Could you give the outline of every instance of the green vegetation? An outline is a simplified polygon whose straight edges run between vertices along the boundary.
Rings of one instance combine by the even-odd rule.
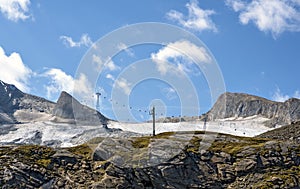
[[[193,136],[188,145],[186,149],[187,152],[198,153],[199,153],[200,143],[202,139],[198,137],[194,136]]]
[[[18,146],[16,147],[12,150],[6,152],[6,154],[11,156],[15,156],[20,160],[26,163],[28,162],[43,166],[43,167],[47,168],[51,163],[51,156],[55,153],[54,149],[48,147],[33,145],[21,145],[23,146]]]
[[[253,188],[273,188],[275,184],[276,185],[290,186],[291,187],[296,186],[297,182],[295,179],[300,177],[300,167],[298,166],[292,166],[291,168],[287,169],[283,169],[280,167],[277,168],[281,170],[278,172],[267,172],[265,173],[262,181],[253,186]]]
[[[262,148],[269,139],[259,138],[242,137],[236,136],[230,136],[233,139],[237,139],[228,141],[227,140],[221,141],[216,141],[213,143],[212,144],[209,149],[210,150],[214,152],[221,152],[221,151],[229,154],[233,156],[234,156],[239,152],[240,152],[246,147],[253,148],[258,150],[262,149]],[[223,135],[227,137],[228,137],[228,135]]]
[[[147,148],[149,145],[151,141],[151,139],[155,140],[156,139],[167,139],[171,136],[175,134],[174,132],[164,132],[166,133],[161,133],[157,135],[153,136],[149,136],[137,137],[132,138],[131,142],[133,147],[136,148]]]
[[[93,150],[92,150],[90,145],[86,143],[78,146],[67,148],[68,151],[76,155],[78,155],[82,157],[87,159],[91,159],[92,158]]]

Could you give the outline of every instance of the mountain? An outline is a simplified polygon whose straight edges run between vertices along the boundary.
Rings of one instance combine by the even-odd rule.
[[[300,99],[292,98],[284,102],[279,102],[271,101],[267,99],[260,97],[252,95],[240,93],[230,93],[228,92],[221,95],[210,111],[206,115],[208,120],[212,120],[228,118],[233,118],[231,117],[240,118],[244,118],[254,116],[259,116],[270,119],[270,120],[266,122],[266,126],[273,127],[277,125],[285,125],[295,121],[300,120]]]
[[[101,114],[97,111],[87,106],[83,105],[74,98],[69,94],[68,93],[63,91],[60,96],[54,108],[52,113],[56,118],[52,119],[57,121],[60,120],[70,120],[71,122],[75,122],[82,125],[86,124],[91,125],[97,125],[102,124],[106,125],[106,123],[108,119]],[[63,119],[58,119],[61,118]]]
[[[47,117],[52,114],[52,111],[55,105],[56,104],[43,98],[28,94],[24,93],[17,88],[13,85],[4,83],[5,82],[0,81],[0,123],[15,123],[32,121],[36,121],[43,118]]]
[[[0,80],[0,124],[19,123],[33,122],[40,121],[50,121],[58,123],[64,122],[65,123],[74,123],[82,125],[86,124],[91,125],[105,125],[108,119],[101,114],[97,111],[87,106],[81,104],[74,98],[69,94],[65,92],[62,92],[57,102],[57,103],[52,102],[43,98],[28,94],[21,91],[13,85],[5,83]]]

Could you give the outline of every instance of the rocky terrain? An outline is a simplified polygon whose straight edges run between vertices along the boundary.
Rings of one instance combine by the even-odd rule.
[[[235,117],[248,117],[252,116],[257,115],[270,119],[271,120],[265,123],[270,127],[274,127],[276,125],[285,125],[300,120],[300,99],[292,98],[284,102],[276,102],[272,101],[256,96],[240,93],[230,93],[228,92],[221,95],[213,107],[205,116],[210,120],[221,119]]]
[[[277,129],[272,130],[264,133],[258,136],[261,137],[268,138],[272,139],[285,140],[289,141],[290,140],[294,141],[299,144],[300,144],[300,123],[299,121],[297,122],[293,122],[292,124],[281,127]]]
[[[248,138],[219,134],[216,139],[207,150],[201,150],[200,143],[204,136],[213,134],[198,132],[196,133],[166,133],[151,137],[135,137],[130,139],[132,147],[138,150],[147,149],[151,146],[151,140],[169,139],[165,149],[175,146],[178,142],[171,137],[180,135],[184,138],[188,135],[194,135],[191,139],[179,153],[165,161],[153,166],[122,166],[112,163],[111,159],[102,159],[96,151],[101,147],[101,142],[105,138],[98,138],[77,147],[56,149],[40,146],[8,146],[0,148],[0,187],[5,188],[300,188],[300,146],[293,141],[284,141],[260,138]],[[145,156],[135,153],[132,159],[142,161]]]

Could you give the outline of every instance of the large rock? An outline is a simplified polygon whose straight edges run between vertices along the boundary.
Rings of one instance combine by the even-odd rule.
[[[53,115],[57,117],[69,120],[73,120],[76,124],[99,125],[106,125],[106,123],[108,119],[101,114],[97,111],[87,106],[83,105],[74,98],[69,94],[68,93],[63,91],[60,96],[53,110]]]
[[[284,102],[276,102],[272,101],[256,96],[240,93],[230,93],[228,92],[221,95],[213,107],[206,115],[209,120],[213,120],[234,117],[248,117],[257,115],[263,117],[270,119],[270,121],[265,125],[271,126],[288,124],[294,121],[300,120],[300,100],[293,98],[288,100]]]

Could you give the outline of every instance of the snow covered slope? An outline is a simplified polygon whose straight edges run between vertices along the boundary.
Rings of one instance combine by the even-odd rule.
[[[252,137],[273,129],[268,127],[264,125],[265,121],[268,121],[269,119],[257,116],[251,116],[253,117],[241,118],[238,119],[234,118],[223,119],[212,121],[210,121],[205,124],[204,121],[199,121],[199,120],[187,122],[169,123],[156,123],[156,133],[159,133],[173,131],[209,131],[221,133],[230,134],[238,136],[245,136]],[[109,128],[119,128],[124,131],[128,131],[133,132],[144,134],[152,134],[153,128],[152,123],[127,123],[111,122],[108,125]]]
[[[2,125],[0,135],[0,144],[38,144],[57,147],[63,147],[79,145],[95,137],[129,137],[147,135],[152,135],[152,123],[123,123],[110,121],[108,124],[108,129],[98,126],[83,126],[65,123],[56,123],[48,121],[46,122],[42,121],[40,122],[34,122],[22,124],[8,125]],[[264,127],[265,118],[257,117],[250,117],[248,118],[235,120],[231,119],[222,120],[207,122],[205,126],[203,121],[168,123],[156,123],[156,134],[160,133],[174,131],[210,131],[235,135],[252,137],[273,129],[265,126]]]

